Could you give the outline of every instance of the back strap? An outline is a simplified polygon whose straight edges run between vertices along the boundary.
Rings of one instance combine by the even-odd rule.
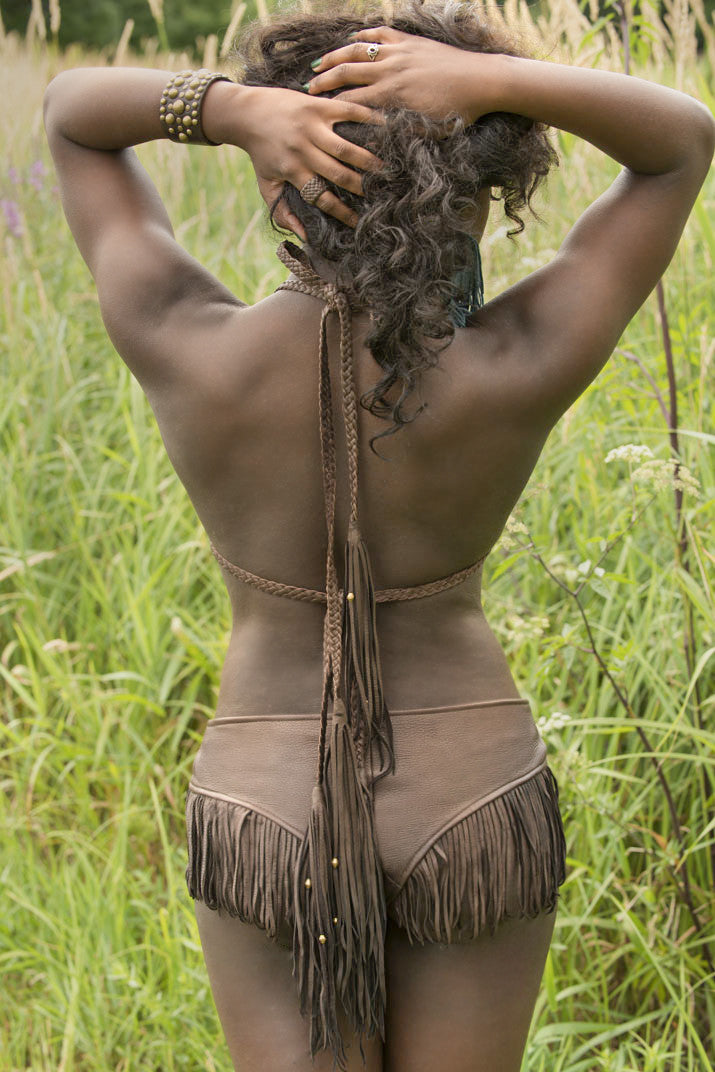
[[[210,544],[212,553],[223,569],[245,583],[270,594],[299,601],[323,604],[327,604],[327,596],[325,591],[295,586],[272,580],[248,571],[226,559],[214,546]],[[377,603],[397,602],[418,599],[433,595],[457,586],[474,574],[483,564],[487,556],[485,555],[474,563],[447,576],[415,586],[375,589],[374,596]],[[338,597],[342,601],[344,593],[343,588],[338,588]]]

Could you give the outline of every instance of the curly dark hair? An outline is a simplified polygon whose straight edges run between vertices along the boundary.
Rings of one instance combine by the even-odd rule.
[[[559,158],[549,139],[547,125],[507,111],[487,113],[468,126],[457,113],[439,120],[405,108],[383,106],[386,125],[346,122],[335,124],[336,134],[370,150],[385,163],[379,173],[363,173],[363,198],[329,182],[327,187],[356,212],[359,221],[354,229],[305,202],[294,186],[286,182],[281,196],[270,210],[272,228],[282,235],[272,217],[282,198],[303,225],[310,247],[336,266],[336,278],[353,306],[370,309],[373,322],[365,341],[385,375],[359,400],[367,410],[394,423],[371,441],[393,433],[416,417],[424,404],[408,415],[404,405],[426,369],[434,367],[456,333],[448,304],[456,295],[455,274],[466,266],[472,251],[462,214],[476,211],[479,191],[491,187],[490,201],[503,200],[505,215],[518,226],[506,233],[510,240],[525,229],[518,210],[525,206],[540,220],[529,201]],[[245,84],[298,90],[313,74],[309,62],[347,43],[349,32],[384,25],[471,51],[531,58],[533,52],[514,31],[486,21],[476,9],[454,0],[403,0],[388,19],[381,3],[362,3],[355,14],[343,0],[325,0],[310,12],[281,9],[267,19],[250,24],[237,39],[232,54],[240,67],[239,78]],[[387,397],[397,383],[400,396]],[[430,340],[447,340],[439,347]],[[340,89],[323,94],[333,97]]]

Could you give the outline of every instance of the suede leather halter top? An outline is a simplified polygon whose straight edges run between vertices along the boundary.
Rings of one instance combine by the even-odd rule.
[[[294,974],[298,980],[302,1012],[311,1015],[311,1047],[330,1047],[341,1065],[344,1053],[337,1017],[338,1003],[342,1005],[356,1034],[384,1031],[385,982],[383,949],[386,926],[385,896],[372,818],[372,793],[375,782],[395,770],[392,728],[384,696],[376,624],[375,604],[423,598],[459,585],[481,568],[486,556],[452,574],[413,586],[375,590],[367,548],[358,526],[358,404],[354,377],[350,305],[345,291],[318,276],[302,250],[291,241],[283,241],[276,254],[295,276],[275,289],[299,291],[324,302],[319,334],[319,407],[322,474],[327,535],[325,592],[286,584],[256,575],[227,560],[212,544],[211,551],[224,570],[245,583],[273,595],[326,605],[323,635],[323,678],[317,774],[307,829],[294,875]],[[340,321],[340,380],[347,449],[350,509],[345,555],[344,585],[340,588],[334,553],[336,486],[336,450],[326,330],[327,316],[336,311]]]
[[[332,591],[331,577],[334,567],[332,551],[334,534],[334,515],[336,486],[335,443],[330,380],[327,361],[326,320],[331,310],[339,313],[341,328],[341,377],[343,412],[347,440],[350,489],[350,524],[358,525],[358,456],[357,407],[352,356],[352,335],[350,323],[350,307],[344,292],[318,275],[301,249],[288,239],[278,247],[277,256],[297,278],[279,285],[275,290],[294,290],[311,295],[325,302],[320,328],[319,371],[319,403],[321,438],[322,471],[328,543],[326,561],[326,590],[322,591],[284,583],[257,575],[228,560],[211,544],[211,552],[223,569],[244,583],[273,595],[300,601],[327,604]],[[373,591],[376,603],[395,602],[422,598],[447,590],[464,582],[480,568],[488,555],[484,555],[477,561],[446,576],[414,586],[385,588]],[[334,591],[339,602],[344,598],[343,590],[336,585]]]

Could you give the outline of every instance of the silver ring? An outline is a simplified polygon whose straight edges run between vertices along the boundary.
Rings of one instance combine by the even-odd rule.
[[[367,49],[367,53],[369,61],[374,61],[377,57],[379,52],[380,46],[376,43],[369,43]]]
[[[315,205],[320,196],[327,188],[327,184],[323,178],[319,176],[314,176],[303,185],[299,192],[304,201],[309,204]]]

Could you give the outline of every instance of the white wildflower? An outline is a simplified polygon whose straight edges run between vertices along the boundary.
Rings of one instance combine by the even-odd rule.
[[[548,618],[537,615],[533,615],[527,619],[515,613],[507,615],[504,625],[504,631],[509,640],[521,642],[541,637],[549,626]]]
[[[696,498],[700,498],[700,487],[698,481],[687,467],[673,458],[666,459],[655,459],[648,461],[632,473],[633,482],[651,483],[656,490],[673,488],[692,495]]]
[[[548,564],[550,571],[561,581],[567,585],[572,585],[580,580],[581,576],[576,568],[571,565],[566,555],[559,552],[552,557]]]
[[[597,566],[593,566],[590,559],[586,559],[579,563],[575,570],[566,571],[571,574],[574,581],[579,576],[584,577],[592,575],[599,577],[604,576],[604,568]]]
[[[538,719],[536,723],[538,731],[542,734],[547,733],[553,730],[557,730],[568,724],[572,721],[572,717],[566,713],[558,711],[554,711],[548,716],[543,716]]]
[[[526,526],[523,522],[512,516],[507,519],[500,541],[501,545],[504,549],[509,550],[515,547],[524,547],[524,541],[520,539],[515,539],[516,536],[528,536],[528,530]]]
[[[512,534],[519,534],[528,535],[528,530],[526,525],[521,521],[511,516],[507,520],[505,527],[506,531]]]
[[[654,457],[653,453],[647,446],[630,443],[612,449],[605,457],[605,462],[608,463],[615,460],[622,460],[639,464]]]

